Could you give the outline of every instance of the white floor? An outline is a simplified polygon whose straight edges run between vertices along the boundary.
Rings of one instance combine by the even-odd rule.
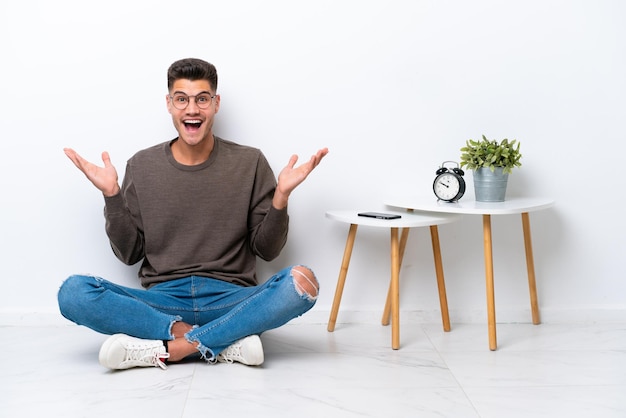
[[[97,360],[98,349],[105,337],[84,328],[71,325],[50,327],[14,326],[0,327],[0,417],[15,417],[165,417],[455,417],[507,418],[522,417],[626,417],[626,322],[615,324],[570,324],[564,325],[498,324],[498,351],[489,352],[486,325],[453,325],[451,333],[444,333],[438,324],[401,324],[401,350],[390,349],[390,328],[374,324],[338,324],[334,333],[327,332],[324,324],[292,324],[262,335],[266,360],[262,367],[194,362],[172,365],[165,371],[155,368],[111,372],[101,367]]]

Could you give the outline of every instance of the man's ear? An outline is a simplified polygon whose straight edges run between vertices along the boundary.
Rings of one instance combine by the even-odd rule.
[[[214,99],[215,101],[215,113],[218,113],[220,107],[221,97],[220,95],[216,94]]]
[[[171,115],[171,107],[172,105],[169,93],[165,95],[166,102],[166,106],[169,114],[170,113]]]

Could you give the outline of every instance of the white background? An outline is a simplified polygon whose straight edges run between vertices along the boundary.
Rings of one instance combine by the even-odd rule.
[[[135,287],[137,266],[125,267],[111,253],[103,228],[103,198],[62,153],[68,145],[93,161],[99,161],[101,151],[108,150],[122,177],[126,160],[137,150],[176,137],[165,104],[167,66],[176,59],[192,56],[205,59],[217,65],[222,103],[215,132],[224,138],[261,148],[277,173],[295,152],[305,160],[320,147],[327,146],[331,153],[290,199],[291,229],[288,244],[278,260],[258,266],[262,278],[288,264],[303,263],[314,268],[322,285],[321,297],[309,318],[324,320],[331,305],[348,226],[324,218],[326,209],[380,209],[385,196],[406,192],[430,195],[435,170],[445,160],[459,160],[459,150],[468,138],[519,139],[524,163],[510,176],[508,196],[544,196],[556,199],[554,208],[531,214],[540,307],[544,321],[623,319],[626,301],[623,267],[626,246],[623,210],[626,96],[626,3],[619,1],[384,1],[107,1],[4,1],[0,4],[0,107],[2,215],[0,219],[1,272],[0,312],[5,316],[56,312],[56,290],[69,274],[90,272]],[[439,229],[452,321],[486,321],[481,218],[470,217]],[[380,313],[389,276],[388,232],[363,228],[358,234],[339,320],[351,320],[351,311]],[[500,321],[530,321],[522,232],[518,216],[493,218],[497,310]],[[411,236],[402,273],[401,309],[427,319],[438,318],[438,305],[429,235],[419,230]],[[473,198],[471,173],[467,173],[468,199]]]

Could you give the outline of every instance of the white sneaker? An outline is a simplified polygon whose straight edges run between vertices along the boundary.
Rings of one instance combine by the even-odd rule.
[[[102,366],[112,369],[127,369],[135,367],[160,367],[165,370],[167,367],[163,361],[169,357],[164,344],[162,340],[149,340],[141,339],[122,334],[115,334],[108,338],[103,344],[99,353],[99,361]]]
[[[228,363],[239,362],[243,364],[252,366],[261,365],[264,360],[264,355],[261,341],[258,335],[251,335],[236,342],[217,355],[217,361],[221,363]]]

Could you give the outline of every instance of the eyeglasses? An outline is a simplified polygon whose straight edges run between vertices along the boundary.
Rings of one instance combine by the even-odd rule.
[[[171,101],[173,105],[176,109],[183,110],[187,108],[190,102],[190,98],[194,98],[197,106],[202,109],[206,109],[211,105],[212,101],[215,96],[212,96],[208,93],[203,93],[193,96],[189,96],[183,93],[177,93],[172,96],[169,96]]]

